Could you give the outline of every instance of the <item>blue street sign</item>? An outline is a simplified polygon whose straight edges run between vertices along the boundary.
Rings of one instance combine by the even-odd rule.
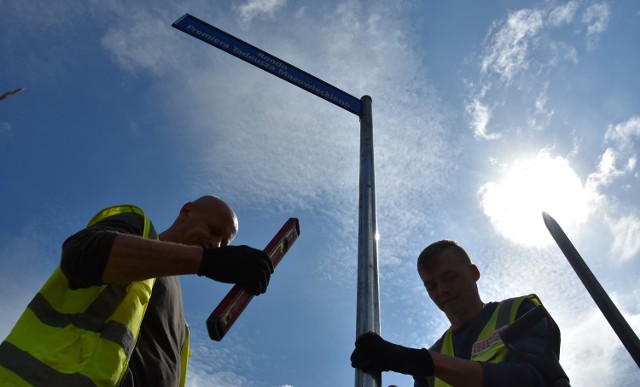
[[[362,105],[359,99],[306,72],[295,67],[280,59],[188,14],[186,14],[171,25],[174,27],[202,41],[220,49],[278,77],[353,113],[360,116],[362,112]]]

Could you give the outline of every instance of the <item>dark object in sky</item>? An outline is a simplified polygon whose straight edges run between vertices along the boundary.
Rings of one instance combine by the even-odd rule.
[[[22,91],[26,89],[22,87],[19,88],[12,91],[7,92],[1,95],[0,96],[0,100],[3,100],[7,98],[12,95],[22,92]]]
[[[556,221],[547,213],[543,211],[543,218],[547,228],[580,279],[603,314],[635,362],[640,368],[640,341],[625,319],[605,291],[584,261],[567,236]]]

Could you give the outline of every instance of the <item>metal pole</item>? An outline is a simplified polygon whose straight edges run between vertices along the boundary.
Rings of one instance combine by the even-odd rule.
[[[598,281],[555,219],[545,212],[543,212],[543,218],[546,226],[585,287],[635,362],[640,368],[640,341],[628,323]]]
[[[360,169],[358,259],[357,315],[356,337],[369,331],[380,333],[378,273],[377,240],[376,206],[375,201],[375,185],[372,113],[371,105],[372,101],[370,96],[363,96],[361,100],[362,104],[360,143]],[[356,368],[355,387],[381,387],[381,374],[373,375]]]

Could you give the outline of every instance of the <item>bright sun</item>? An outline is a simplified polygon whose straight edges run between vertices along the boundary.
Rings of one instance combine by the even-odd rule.
[[[508,166],[502,182],[490,182],[483,185],[479,191],[480,203],[483,210],[490,219],[496,231],[513,242],[527,246],[544,246],[553,242],[542,221],[542,210],[548,213],[564,226],[574,226],[585,221],[589,212],[588,195],[580,180],[565,158],[557,157],[553,158],[546,152],[541,152],[535,159],[519,160]]]

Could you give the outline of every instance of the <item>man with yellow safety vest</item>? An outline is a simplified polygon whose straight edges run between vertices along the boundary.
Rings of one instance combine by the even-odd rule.
[[[454,241],[444,240],[430,245],[422,251],[417,262],[418,273],[430,297],[437,307],[445,313],[451,325],[441,338],[430,348],[410,348],[391,343],[370,331],[357,338],[351,358],[352,366],[375,374],[384,371],[392,371],[414,376],[415,387],[438,386],[548,386],[555,382],[547,379],[544,367],[539,366],[547,361],[530,361],[529,357],[517,355],[521,352],[544,356],[549,339],[559,355],[559,333],[550,339],[547,328],[548,322],[541,319],[519,337],[514,344],[513,351],[507,349],[500,336],[507,326],[514,327],[514,322],[541,303],[537,296],[529,295],[496,302],[485,303],[481,300],[476,283],[480,277],[479,269],[471,261],[466,251]],[[556,359],[550,357],[549,361],[557,363],[557,369],[566,377]]]
[[[195,274],[226,283],[242,283],[254,295],[265,293],[273,268],[270,259],[263,251],[246,246],[229,246],[238,231],[238,222],[234,210],[218,197],[208,195],[183,205],[172,225],[164,232],[157,235],[148,217],[138,207],[130,205],[113,206],[100,211],[85,228],[68,238],[63,245],[60,265],[30,303],[7,338],[0,345],[0,385],[19,386],[184,386],[189,353],[188,336],[178,275]]]

